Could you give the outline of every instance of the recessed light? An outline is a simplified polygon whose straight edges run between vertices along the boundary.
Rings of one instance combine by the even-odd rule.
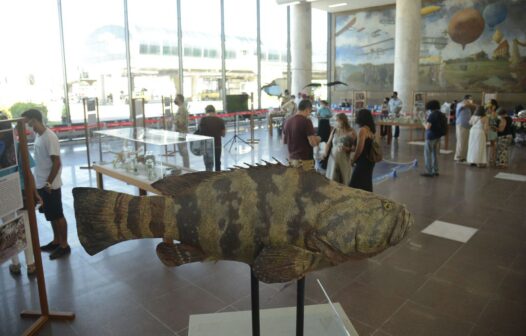
[[[344,6],[348,5],[348,3],[336,3],[338,4],[334,4],[327,6],[330,8],[332,8]]]

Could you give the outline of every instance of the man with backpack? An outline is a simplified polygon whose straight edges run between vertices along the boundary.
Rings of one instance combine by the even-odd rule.
[[[429,177],[439,176],[437,154],[440,147],[440,138],[446,134],[447,130],[447,119],[444,114],[440,110],[440,103],[436,100],[431,100],[426,105],[426,110],[431,111],[425,123],[423,124],[426,130],[425,147],[424,153],[425,163],[425,169],[427,171],[420,176]]]

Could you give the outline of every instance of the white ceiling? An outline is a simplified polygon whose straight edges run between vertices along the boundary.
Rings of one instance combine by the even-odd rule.
[[[393,0],[313,0],[315,1],[310,0],[312,7],[318,9],[326,11],[332,13],[342,12],[346,11],[359,9],[379,6],[393,4],[397,1]],[[308,0],[276,0],[277,4],[287,5],[296,2],[305,2]],[[341,4],[345,3],[346,5],[335,7],[329,7],[330,5]]]

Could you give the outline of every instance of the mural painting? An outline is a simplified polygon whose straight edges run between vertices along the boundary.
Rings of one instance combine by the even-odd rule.
[[[522,92],[526,91],[526,30],[522,15],[526,12],[526,1],[515,0],[435,0],[423,2],[421,13],[422,17],[422,32],[419,74],[419,89],[429,91],[479,91]],[[353,89],[390,91],[393,87],[395,32],[395,6],[390,6],[346,13],[336,17],[335,28],[335,55],[336,79],[349,83]]]

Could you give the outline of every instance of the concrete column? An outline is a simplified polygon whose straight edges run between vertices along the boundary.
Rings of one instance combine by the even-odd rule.
[[[301,3],[290,7],[291,17],[291,78],[291,92],[289,93],[296,95],[301,92],[303,87],[310,83],[312,78],[312,52],[311,23],[311,6],[310,2],[303,2]]]
[[[396,0],[395,40],[394,89],[403,103],[403,107],[402,111],[407,114],[412,114],[414,103],[413,91],[418,90],[418,73],[420,52],[421,30],[421,1],[417,0]]]

